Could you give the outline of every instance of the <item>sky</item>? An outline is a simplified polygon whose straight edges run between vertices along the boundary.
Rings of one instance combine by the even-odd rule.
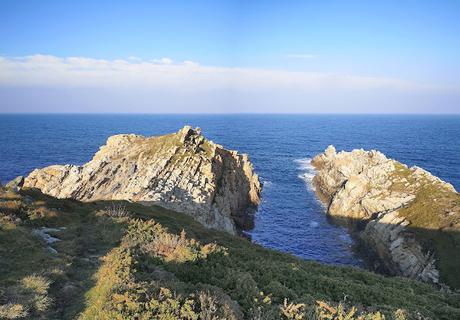
[[[0,5],[0,112],[201,113],[460,113],[460,1],[389,0],[385,1],[190,1],[48,1],[1,0]]]

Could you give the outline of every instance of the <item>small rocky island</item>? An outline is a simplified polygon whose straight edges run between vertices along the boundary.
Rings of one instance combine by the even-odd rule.
[[[376,269],[392,275],[398,275],[433,283],[443,283],[455,288],[460,287],[460,277],[458,273],[460,262],[460,196],[451,184],[445,182],[416,166],[410,168],[400,162],[388,158],[379,151],[354,150],[350,152],[337,152],[333,146],[329,146],[324,153],[317,155],[311,162],[318,172],[312,181],[318,196],[327,208],[327,214],[339,222],[345,222],[354,232],[365,248],[369,259]]]
[[[91,161],[82,166],[68,165],[55,165],[33,171],[23,182],[24,187],[38,189],[45,194],[61,199],[70,198],[82,201],[109,200],[127,200],[149,205],[157,205],[188,214],[205,226],[223,230],[235,234],[237,230],[251,227],[253,223],[252,213],[258,204],[261,185],[246,154],[240,154],[236,151],[227,150],[203,137],[199,128],[193,130],[190,126],[186,126],[176,133],[155,137],[147,137],[131,134],[116,135],[108,138],[106,145],[102,146]]]

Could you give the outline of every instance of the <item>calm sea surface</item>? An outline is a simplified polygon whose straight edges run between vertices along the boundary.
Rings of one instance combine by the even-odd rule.
[[[147,135],[158,135],[176,131],[186,124],[201,127],[205,136],[226,147],[248,153],[264,184],[263,199],[256,218],[256,228],[250,232],[254,241],[268,247],[292,253],[304,258],[337,264],[360,265],[361,261],[351,250],[352,242],[345,229],[330,224],[325,217],[323,208],[317,200],[309,185],[313,172],[308,160],[332,143],[339,150],[350,150],[354,148],[377,149],[389,156],[409,165],[417,165],[430,171],[460,190],[460,116],[425,116],[329,115],[0,115],[0,181],[6,182],[18,175],[26,175],[33,169],[55,164],[82,164],[90,160],[92,156],[111,134],[132,133]]]

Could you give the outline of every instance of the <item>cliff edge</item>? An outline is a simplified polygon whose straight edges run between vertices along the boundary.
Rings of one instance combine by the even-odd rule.
[[[68,165],[55,165],[33,171],[24,181],[23,186],[37,189],[46,194],[59,198],[71,198],[83,201],[106,200],[126,200],[138,202],[148,205],[157,205],[188,214],[205,226],[223,230],[234,234],[238,228],[246,228],[252,225],[251,212],[258,206],[261,187],[259,180],[247,155],[228,150],[202,137],[200,129],[193,129],[188,125],[176,133],[157,137],[147,137],[131,134],[122,134],[109,137],[106,144],[95,154],[92,160],[82,166]]]
[[[317,194],[327,207],[327,214],[339,220],[345,221],[357,234],[369,253],[375,268],[393,275],[398,275],[433,283],[444,283],[456,288],[460,287],[460,278],[457,271],[460,263],[460,196],[451,184],[445,182],[426,171],[416,166],[410,168],[395,160],[389,159],[379,151],[354,150],[350,152],[337,152],[333,146],[329,146],[324,153],[317,155],[311,162],[318,172],[312,180]]]

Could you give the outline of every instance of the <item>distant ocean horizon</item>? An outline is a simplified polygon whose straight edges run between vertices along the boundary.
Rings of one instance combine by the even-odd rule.
[[[416,113],[375,113],[331,112],[268,112],[270,113],[262,112],[217,112],[213,113],[209,112],[184,113],[178,112],[4,112],[0,111],[0,116],[5,115],[21,116],[22,115],[54,115],[58,116],[73,115],[100,115],[105,116],[116,115],[139,116],[137,115],[158,116],[242,116],[249,115],[272,116],[280,115],[281,116],[300,115],[305,116],[416,116],[434,116],[434,117],[438,116],[443,117],[447,116],[460,117],[460,113],[435,113],[431,112],[423,113],[424,112]]]
[[[206,137],[228,148],[248,154],[264,185],[261,204],[256,217],[255,228],[249,232],[253,240],[261,245],[294,254],[302,258],[315,260],[326,263],[362,266],[362,262],[352,249],[353,242],[345,229],[330,223],[325,215],[323,206],[319,203],[310,184],[314,171],[310,164],[310,159],[332,144],[339,150],[366,149],[377,149],[389,157],[411,166],[415,165],[424,168],[460,190],[460,115],[422,114],[239,114],[37,114],[0,114],[0,181],[4,183],[19,175],[26,175],[34,169],[54,164],[82,164],[88,162],[110,135],[124,133],[132,133],[150,136],[175,132],[185,125],[200,127]]]

